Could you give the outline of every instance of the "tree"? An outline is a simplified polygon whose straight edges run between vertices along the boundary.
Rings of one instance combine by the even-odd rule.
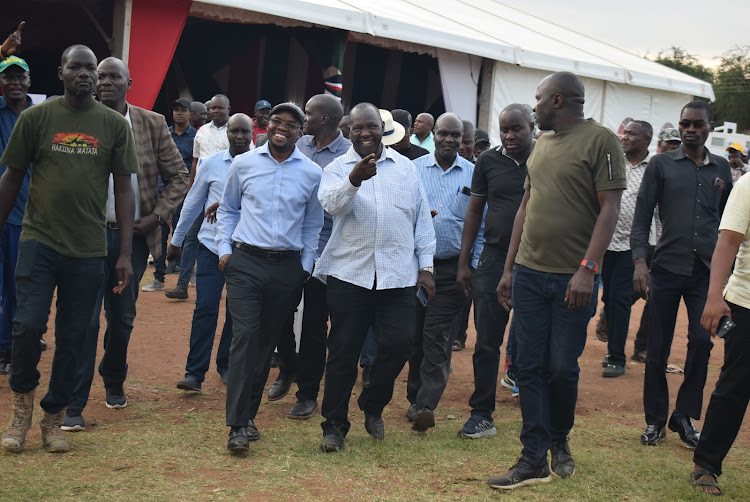
[[[653,61],[674,69],[704,81],[712,84],[714,80],[714,74],[711,69],[699,63],[697,58],[678,46],[673,46],[668,49],[659,52]]]
[[[737,123],[738,132],[750,129],[750,46],[735,46],[721,56],[721,61],[716,71],[713,88],[716,98],[713,107],[717,117],[720,121],[729,120]]]

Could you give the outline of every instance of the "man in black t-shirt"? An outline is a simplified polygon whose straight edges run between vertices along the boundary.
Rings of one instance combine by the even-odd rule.
[[[492,417],[495,407],[495,399],[502,341],[509,314],[498,302],[496,288],[502,275],[515,217],[524,194],[523,184],[526,177],[526,161],[534,146],[532,135],[534,125],[527,106],[512,103],[500,114],[500,128],[501,146],[482,153],[477,161],[472,181],[471,196],[464,225],[457,278],[458,287],[468,294],[473,293],[477,339],[473,358],[475,389],[469,402],[472,409],[470,418],[459,432],[460,437],[475,439],[496,434]],[[487,208],[484,233],[485,243],[476,271],[472,274],[469,268],[469,258],[480,227],[486,204]]]
[[[395,149],[397,152],[411,160],[414,160],[429,153],[429,151],[419,146],[415,145],[410,142],[410,138],[412,133],[412,119],[411,115],[408,111],[401,109],[396,109],[391,112],[393,120],[401,124],[405,130],[405,134],[403,139],[397,143],[392,145],[391,148]]]

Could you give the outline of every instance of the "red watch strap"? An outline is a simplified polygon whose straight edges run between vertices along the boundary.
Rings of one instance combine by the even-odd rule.
[[[593,270],[591,271],[596,272],[598,271],[598,266],[599,265],[594,262],[589,260],[583,259],[580,265],[589,270]],[[590,268],[589,264],[594,264],[593,269]]]

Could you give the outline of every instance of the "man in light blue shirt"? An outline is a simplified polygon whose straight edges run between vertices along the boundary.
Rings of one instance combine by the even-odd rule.
[[[252,122],[249,116],[240,113],[232,116],[227,125],[229,148],[204,159],[193,185],[184,202],[180,219],[174,231],[167,255],[170,259],[178,257],[187,232],[202,210],[207,212],[207,221],[202,224],[198,234],[199,246],[197,261],[196,288],[196,301],[190,336],[190,348],[185,369],[185,377],[177,383],[177,388],[199,393],[210,364],[210,358],[216,330],[220,304],[225,281],[224,275],[218,266],[219,259],[216,241],[216,220],[208,209],[218,204],[221,199],[230,165],[234,157],[250,150],[253,132]],[[232,318],[227,310],[216,359],[216,366],[222,381],[226,382],[229,363],[229,352],[232,336]]]
[[[270,356],[279,339],[289,316],[300,302],[303,284],[310,276],[317,256],[316,251],[323,222],[323,210],[317,196],[322,173],[320,167],[303,155],[295,145],[305,118],[302,110],[292,103],[282,103],[272,109],[268,130],[268,142],[258,149],[238,156],[231,164],[218,212],[216,241],[220,258],[219,268],[225,272],[229,310],[233,323],[233,341],[230,349],[226,407],[226,424],[230,429],[227,449],[238,452],[249,450],[249,440],[257,441],[260,437],[254,422],[270,367]]]
[[[318,196],[325,210],[333,216],[332,235],[315,270],[315,277],[327,278],[328,298],[331,320],[322,414],[326,419],[322,425],[324,437],[320,448],[327,452],[339,451],[350,426],[347,416],[350,396],[357,376],[357,363],[368,328],[373,324],[379,329],[378,355],[373,365],[370,384],[363,389],[358,401],[359,407],[365,414],[365,429],[375,439],[384,439],[382,411],[392,397],[394,382],[408,358],[415,328],[416,286],[423,286],[430,297],[435,292],[432,270],[435,247],[435,236],[425,195],[415,167],[408,159],[382,145],[383,121],[377,108],[370,103],[360,103],[349,112],[352,149],[325,167]]]
[[[427,150],[431,153],[435,151],[435,146],[434,137],[432,132],[435,122],[433,116],[430,114],[425,112],[418,115],[414,122],[413,130],[414,132],[411,136],[410,141],[411,143]]]
[[[407,398],[411,404],[406,416],[414,421],[413,430],[423,432],[435,426],[434,411],[440,400],[448,381],[453,341],[460,318],[469,298],[456,287],[456,280],[463,227],[474,168],[473,164],[457,154],[462,142],[463,123],[457,115],[448,112],[437,119],[435,130],[435,152],[419,158],[414,161],[427,197],[437,240],[434,268],[436,294],[430,300],[426,307],[418,306],[414,343],[409,363],[409,375],[407,383]],[[474,261],[478,260],[482,245],[480,240],[473,250]]]

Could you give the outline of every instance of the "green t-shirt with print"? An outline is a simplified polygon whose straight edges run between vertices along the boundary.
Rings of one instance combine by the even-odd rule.
[[[119,113],[98,102],[85,110],[76,110],[68,106],[62,98],[56,98],[25,110],[19,117],[0,162],[12,169],[23,170],[32,169],[28,200],[24,217],[21,239],[38,241],[69,257],[97,257],[107,255],[105,211],[110,173],[117,175],[129,175],[139,171],[132,131],[128,121]]]
[[[561,132],[547,132],[541,136],[527,162],[527,176],[524,188],[530,192],[519,250],[515,262],[538,271],[550,273],[573,274],[578,270],[588,248],[600,208],[596,192],[606,190],[622,190],[626,188],[625,156],[617,136],[610,130],[589,119],[579,125]]]

